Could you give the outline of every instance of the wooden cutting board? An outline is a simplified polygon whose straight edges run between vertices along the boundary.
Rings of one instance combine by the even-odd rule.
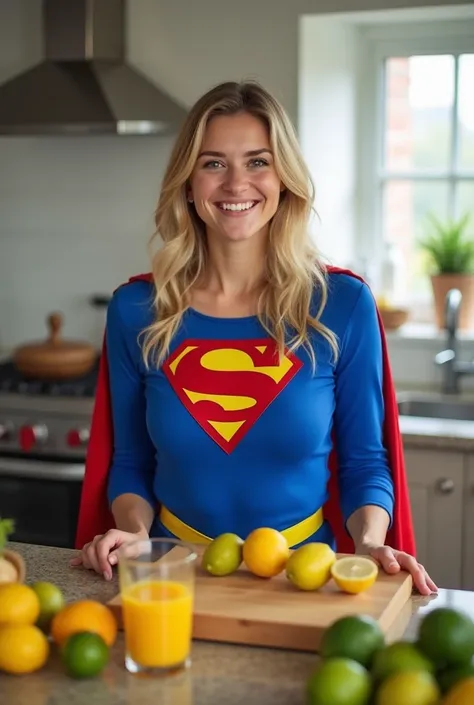
[[[193,634],[193,639],[291,649],[314,652],[318,650],[323,633],[332,622],[345,615],[354,614],[370,615],[378,621],[388,640],[401,637],[411,615],[412,577],[405,572],[390,576],[380,571],[376,583],[367,591],[358,595],[350,595],[340,592],[332,580],[318,592],[304,592],[297,589],[289,582],[284,573],[271,579],[258,578],[247,571],[244,565],[231,576],[215,577],[209,575],[198,566],[196,576]],[[122,629],[121,596],[117,595],[107,604],[114,612]],[[196,547],[198,554],[202,554],[202,547]]]

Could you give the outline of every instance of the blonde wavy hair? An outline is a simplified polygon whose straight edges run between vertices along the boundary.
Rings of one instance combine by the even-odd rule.
[[[155,216],[156,230],[151,239],[152,246],[156,238],[161,238],[163,245],[152,257],[152,272],[155,288],[154,306],[156,313],[155,320],[144,331],[143,357],[146,365],[150,365],[150,357],[159,367],[168,353],[171,342],[189,305],[189,292],[207,269],[207,244],[204,224],[187,198],[187,187],[201,148],[207,124],[214,116],[246,112],[263,121],[267,128],[277,174],[285,188],[276,212],[269,225],[265,280],[258,302],[258,317],[267,333],[274,339],[281,359],[286,348],[293,351],[303,344],[315,365],[314,349],[309,343],[309,329],[315,330],[327,340],[337,359],[337,336],[319,321],[327,300],[327,275],[309,235],[309,224],[314,194],[314,188],[309,172],[302,156],[294,128],[280,103],[255,81],[239,82],[226,82],[216,86],[200,98],[190,110],[174,145],[164,177]],[[310,306],[316,287],[320,293],[318,310],[314,316],[310,315]]]

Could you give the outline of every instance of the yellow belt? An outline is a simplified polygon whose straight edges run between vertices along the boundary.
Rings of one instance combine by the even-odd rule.
[[[163,526],[177,538],[181,540],[196,544],[207,544],[211,542],[211,538],[194,529],[185,523],[167,509],[163,505],[160,509],[159,517]],[[321,507],[316,512],[295,525],[281,531],[287,540],[289,546],[292,547],[310,538],[321,526],[323,522],[323,512]]]

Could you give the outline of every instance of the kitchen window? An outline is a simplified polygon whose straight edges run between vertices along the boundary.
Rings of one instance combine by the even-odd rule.
[[[376,268],[379,273],[384,241],[394,243],[403,266],[407,303],[411,306],[412,320],[429,321],[432,316],[431,291],[426,259],[417,242],[427,231],[429,213],[442,220],[459,218],[469,212],[471,216],[470,232],[474,234],[474,24],[472,20],[460,24],[436,23],[423,28],[419,26],[405,27],[403,40],[397,27],[368,28],[366,33],[365,86],[364,104],[373,103],[373,117],[365,121],[362,129],[360,178],[365,180],[361,227],[365,236],[361,238],[365,253],[375,253]]]

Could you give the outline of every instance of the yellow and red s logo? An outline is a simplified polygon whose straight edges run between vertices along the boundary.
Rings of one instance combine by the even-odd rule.
[[[296,374],[304,363],[292,353],[287,351],[280,363],[275,342],[269,339],[235,341],[195,340],[185,340],[163,365],[163,371],[175,392],[186,408],[203,429],[225,452],[230,453],[260,416]]]

